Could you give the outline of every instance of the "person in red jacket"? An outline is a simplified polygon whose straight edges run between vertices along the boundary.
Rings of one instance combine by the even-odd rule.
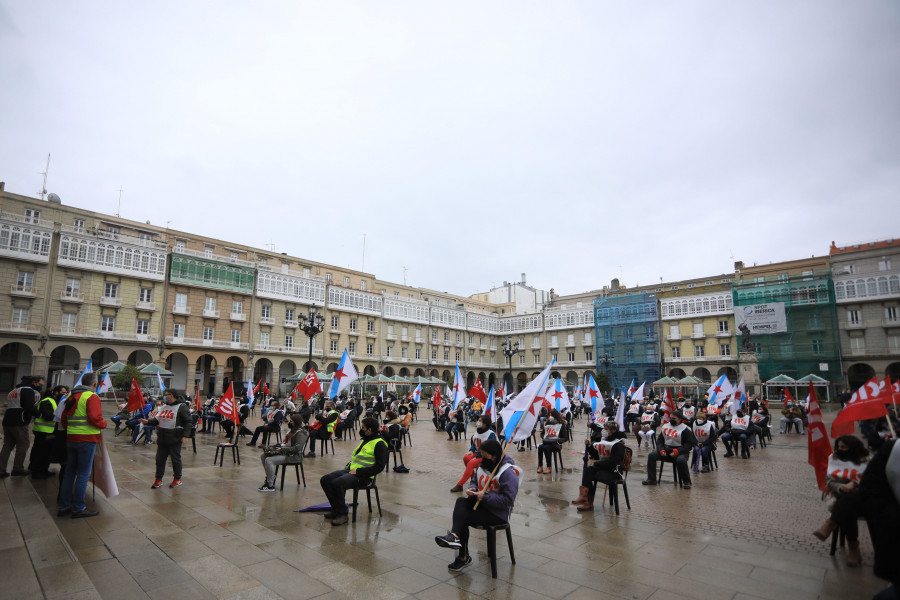
[[[92,467],[94,454],[101,437],[101,430],[107,427],[107,422],[103,419],[100,399],[96,394],[97,378],[95,373],[87,373],[82,376],[81,384],[75,387],[67,398],[61,419],[62,427],[67,431],[67,450],[66,469],[61,485],[58,503],[58,517],[71,514],[71,518],[95,517],[99,511],[86,509],[85,494]]]

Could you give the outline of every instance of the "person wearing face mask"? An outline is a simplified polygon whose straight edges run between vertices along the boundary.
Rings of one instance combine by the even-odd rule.
[[[436,536],[435,541],[440,547],[456,549],[458,553],[454,562],[448,565],[448,569],[455,572],[460,571],[473,562],[468,550],[469,527],[479,525],[498,525],[508,522],[518,490],[520,472],[510,456],[504,454],[500,443],[495,440],[488,440],[481,445],[482,462],[476,471],[465,496],[457,499],[453,512],[451,529],[445,536]]]
[[[349,520],[345,496],[347,489],[365,485],[367,480],[372,479],[387,467],[389,455],[387,443],[380,435],[378,421],[373,417],[366,417],[361,420],[360,443],[354,451],[349,462],[344,469],[336,470],[321,477],[320,484],[332,508],[323,517],[330,519],[333,526],[345,525]]]
[[[463,475],[457,483],[450,491],[454,493],[463,491],[463,485],[472,478],[474,472],[481,463],[482,457],[481,458],[480,448],[483,443],[489,440],[497,440],[497,436],[495,432],[491,427],[492,423],[489,415],[485,414],[479,418],[477,425],[476,433],[472,435],[469,452],[464,455],[463,460],[465,465],[465,469]]]
[[[64,386],[56,386],[49,395],[38,403],[39,416],[35,418],[33,427],[34,437],[30,458],[30,464],[28,469],[31,473],[32,479],[45,479],[52,474],[49,469],[51,454],[55,440],[55,435],[65,435],[64,432],[56,432],[56,424],[54,420],[55,411],[62,397],[68,393],[68,389]]]
[[[29,434],[29,427],[33,417],[39,417],[40,413],[37,407],[44,382],[44,376],[23,376],[19,385],[8,394],[7,403],[7,408],[2,421],[4,437],[3,445],[0,451],[0,479],[8,476],[7,467],[10,455],[15,448],[12,472],[12,476],[25,476],[30,473],[25,467],[24,461],[31,442]]]
[[[782,411],[783,416],[780,420],[780,434],[784,434],[788,423],[794,423],[797,429],[797,432],[802,435],[804,433],[803,429],[802,408],[790,400],[785,403],[785,405]]]
[[[623,479],[624,475],[620,467],[626,455],[626,447],[624,441],[627,435],[619,430],[618,424],[613,421],[608,421],[604,426],[607,432],[605,439],[594,443],[589,439],[585,439],[585,454],[589,459],[583,471],[581,486],[579,490],[579,497],[572,501],[579,512],[586,512],[595,510],[593,504],[596,492],[596,485],[598,481],[607,484]]]
[[[684,415],[689,426],[696,415],[696,410],[692,403],[691,399],[687,398],[684,403],[680,410]]]
[[[188,405],[180,400],[180,396],[170,389],[166,389],[164,396],[164,405],[157,410],[155,416],[149,419],[141,419],[142,424],[158,428],[157,441],[155,480],[151,486],[152,490],[161,487],[167,460],[171,457],[173,473],[173,480],[169,487],[174,488],[181,485],[182,468],[181,447],[185,440],[184,433],[192,429],[192,421]]]
[[[712,422],[707,420],[705,413],[699,412],[694,422],[692,430],[697,441],[698,446],[694,451],[700,453],[702,467],[701,472],[705,473],[710,471],[710,452],[716,448],[715,443],[717,436],[717,431],[715,426]]]
[[[647,480],[641,481],[643,485],[657,485],[656,470],[656,463],[660,460],[668,460],[676,464],[682,489],[690,489],[692,485],[688,464],[688,458],[697,441],[691,430],[684,422],[684,414],[675,411],[670,417],[670,422],[664,425],[657,441],[657,447],[662,449],[649,454],[647,468]]]
[[[567,440],[568,431],[565,426],[565,420],[558,410],[554,409],[549,412],[549,416],[544,429],[542,443],[538,445],[538,473],[542,473],[547,474],[551,473],[551,464],[553,452],[557,451],[561,448],[561,444]],[[545,459],[546,460],[547,468],[542,468]]]
[[[735,451],[737,448],[737,442],[740,442],[741,458],[750,458],[748,443],[750,433],[749,429],[750,425],[750,419],[742,410],[738,410],[731,419],[725,425],[722,430],[721,438],[725,446],[727,451],[724,457],[729,458],[735,456]]]
[[[638,449],[640,449],[642,443],[645,443],[648,449],[653,446],[653,440],[660,423],[660,417],[651,406],[648,405],[640,417],[640,428],[637,433],[638,437]]]

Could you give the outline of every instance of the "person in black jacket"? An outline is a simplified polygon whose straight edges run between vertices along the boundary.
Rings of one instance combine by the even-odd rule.
[[[68,394],[68,388],[64,386],[56,386],[47,397],[41,400],[38,404],[39,415],[35,418],[33,428],[34,436],[28,469],[31,473],[32,479],[47,479],[52,473],[48,470],[56,434],[65,437],[65,433],[57,431],[57,423],[53,422],[56,408],[63,397]]]
[[[253,433],[244,423],[249,419],[250,413],[250,408],[246,399],[241,399],[240,404],[238,417],[239,419],[238,428],[238,435],[252,435]],[[235,429],[235,425],[230,418],[225,418],[221,423],[221,428],[225,431],[227,440],[230,444]]]
[[[192,428],[192,419],[188,407],[173,390],[167,389],[164,396],[165,404],[157,413],[155,417],[140,420],[142,424],[158,427],[157,442],[156,465],[155,481],[150,488],[156,489],[161,486],[167,459],[171,457],[173,472],[173,480],[169,487],[173,488],[181,485],[182,467],[181,446],[185,438],[184,433]]]
[[[606,430],[605,439],[594,441],[585,438],[585,454],[588,460],[583,470],[582,480],[578,498],[571,502],[578,506],[578,511],[594,511],[593,503],[596,491],[596,485],[598,481],[608,485],[623,478],[621,467],[626,455],[626,447],[624,441],[627,435],[619,430],[618,424],[613,421],[607,421],[603,426]]]
[[[692,485],[688,463],[688,459],[692,450],[696,444],[696,439],[691,429],[686,425],[684,415],[678,411],[670,416],[670,422],[662,426],[662,431],[657,440],[657,446],[660,450],[648,454],[647,479],[642,481],[642,485],[656,485],[656,463],[661,459],[675,463],[683,489],[690,489]]]
[[[19,385],[9,393],[7,401],[7,409],[2,421],[4,441],[0,455],[0,478],[8,477],[7,466],[10,454],[15,447],[12,476],[25,476],[29,474],[24,464],[26,454],[30,445],[29,426],[33,417],[40,416],[37,406],[44,383],[44,376],[23,376]]]

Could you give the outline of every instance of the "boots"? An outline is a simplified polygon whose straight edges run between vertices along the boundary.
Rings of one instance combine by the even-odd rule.
[[[821,541],[826,541],[838,527],[836,523],[829,518],[819,529],[813,532],[814,536]],[[858,542],[857,547],[858,549]]]
[[[850,567],[858,567],[861,563],[860,545],[858,540],[854,541],[848,541],[848,546],[847,565]]]
[[[583,505],[578,506],[577,511],[582,512],[594,512],[594,506],[593,504],[596,492],[596,488],[588,491],[588,496],[586,501]]]
[[[585,486],[579,486],[579,497],[572,501],[572,505],[579,505],[587,502],[589,489]]]

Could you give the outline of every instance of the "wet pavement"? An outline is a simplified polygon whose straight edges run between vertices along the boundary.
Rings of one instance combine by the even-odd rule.
[[[578,513],[568,501],[577,495],[581,472],[580,443],[564,448],[565,470],[549,475],[538,475],[536,450],[511,453],[524,472],[511,524],[517,564],[512,565],[502,533],[498,538],[498,579],[491,579],[484,532],[473,531],[470,547],[475,562],[459,575],[447,570],[454,552],[438,547],[432,538],[447,531],[456,494],[448,492],[461,475],[468,442],[451,441],[424,420],[413,425],[412,445],[402,449],[409,474],[383,473],[378,479],[383,515],[369,514],[362,498],[357,523],[333,528],[320,514],[294,512],[298,508],[326,501],[317,481],[321,475],[344,466],[356,443],[335,441],[336,454],[304,460],[307,487],[298,486],[290,469],[282,492],[257,493],[264,476],[257,449],[240,444],[242,465],[233,465],[229,451],[222,468],[212,462],[221,434],[198,435],[196,456],[185,446],[183,486],[170,490],[170,465],[162,488],[152,491],[155,446],[131,446],[108,430],[105,434],[121,495],[108,500],[98,491],[93,504],[102,514],[86,520],[55,517],[56,479],[6,478],[0,488],[0,564],[5,575],[0,598],[333,599],[510,599],[587,598],[781,600],[868,598],[887,585],[871,573],[872,551],[865,525],[860,527],[864,567],[847,568],[842,550],[830,558],[829,547],[809,534],[827,517],[807,460],[806,436],[776,433],[768,448],[753,450],[751,459],[726,458],[720,444],[718,471],[694,475],[694,488],[685,491],[672,484],[671,467],[666,465],[661,487],[644,487],[647,449],[638,450],[628,481],[631,510],[620,496],[621,516],[600,503],[604,488],[600,485],[593,515]],[[576,421],[576,440],[582,439],[586,421]]]

